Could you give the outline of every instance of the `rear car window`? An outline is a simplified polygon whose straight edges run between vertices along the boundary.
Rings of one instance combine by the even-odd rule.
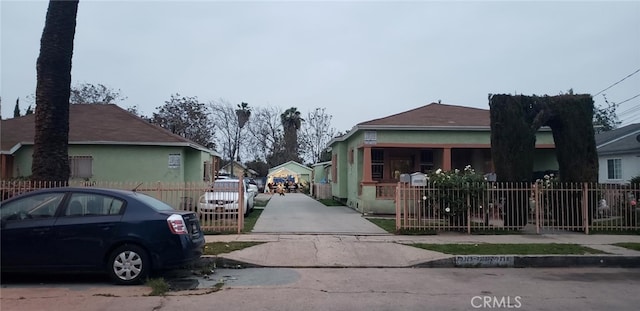
[[[212,189],[213,191],[222,192],[238,192],[238,190],[239,186],[237,181],[218,181],[213,183]]]
[[[111,196],[91,193],[73,193],[65,210],[64,215],[67,216],[98,216],[115,215],[120,214],[123,210],[124,202],[120,199]]]
[[[153,208],[154,210],[159,211],[170,211],[175,210],[174,208],[164,202],[150,196],[140,193],[136,193],[135,198],[139,200],[145,204]]]

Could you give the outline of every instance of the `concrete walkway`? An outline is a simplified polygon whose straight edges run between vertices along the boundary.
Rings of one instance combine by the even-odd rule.
[[[273,233],[320,234],[359,234],[374,235],[381,234],[385,235],[389,233],[363,218],[361,214],[354,210],[344,206],[327,206],[302,193],[287,193],[283,196],[277,195],[272,196],[253,229],[253,233]]]

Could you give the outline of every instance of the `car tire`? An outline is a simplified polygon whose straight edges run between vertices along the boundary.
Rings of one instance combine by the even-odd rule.
[[[127,244],[119,247],[110,254],[107,267],[109,276],[116,284],[125,285],[134,285],[143,283],[148,276],[151,264],[147,251],[137,245]]]
[[[245,209],[244,217],[246,217],[244,218],[248,217],[251,211],[249,208],[249,204],[247,202]]]

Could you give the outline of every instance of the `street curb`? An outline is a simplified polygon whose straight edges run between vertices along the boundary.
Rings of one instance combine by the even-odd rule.
[[[588,267],[633,268],[640,268],[640,256],[607,256],[563,255],[521,255],[460,255],[449,258],[441,259],[417,264],[412,267],[419,268],[544,268],[567,267]]]
[[[640,256],[606,255],[597,256],[581,255],[459,255],[455,256],[453,255],[448,258],[433,260],[407,266],[338,266],[322,265],[306,266],[302,265],[290,266],[274,266],[262,265],[230,259],[223,256],[203,256],[195,265],[201,267],[210,267],[231,269],[254,268],[265,268],[269,267],[274,268],[548,268],[571,267],[640,268]]]

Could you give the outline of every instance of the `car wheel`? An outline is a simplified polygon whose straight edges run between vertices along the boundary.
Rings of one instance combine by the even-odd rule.
[[[146,278],[150,269],[150,261],[147,252],[142,248],[136,245],[123,245],[114,250],[109,257],[108,266],[108,271],[110,276],[115,283],[125,285],[141,284]]]

